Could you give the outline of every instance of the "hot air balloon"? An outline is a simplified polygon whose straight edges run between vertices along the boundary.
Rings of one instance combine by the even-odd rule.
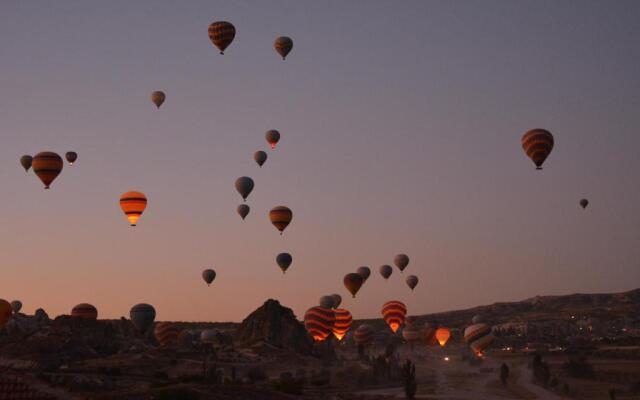
[[[344,285],[351,294],[354,299],[357,292],[358,292],[362,285],[364,281],[361,275],[354,273],[350,273],[344,276],[343,281]]]
[[[69,165],[73,165],[76,160],[77,160],[78,156],[76,152],[70,151],[65,154],[66,161],[67,160],[69,164]]]
[[[202,277],[205,282],[206,282],[208,286],[213,282],[216,277],[216,272],[212,269],[205,269],[202,273]]]
[[[270,145],[272,149],[276,149],[276,144],[278,143],[280,139],[280,135],[279,131],[275,130],[270,130],[266,132],[265,136],[267,141]]]
[[[331,297],[333,297],[334,301],[334,308],[338,308],[340,305],[342,301],[342,297],[338,294],[332,294]]]
[[[154,307],[150,305],[145,303],[141,303],[136,305],[131,308],[130,313],[130,317],[131,321],[136,328],[142,333],[146,332],[153,323],[155,319],[156,313]]]
[[[244,176],[239,178],[235,181],[235,188],[245,201],[252,191],[254,187],[254,181],[249,177]]]
[[[442,348],[443,348],[449,339],[451,334],[449,329],[443,327],[436,329],[435,335],[436,339]]]
[[[266,161],[268,157],[267,153],[263,151],[256,151],[253,156],[256,163],[261,167]]]
[[[291,50],[293,46],[293,42],[291,38],[284,36],[276,38],[274,43],[274,47],[276,51],[282,58],[284,60]]]
[[[25,172],[28,172],[32,165],[33,157],[29,155],[23,155],[20,159],[20,163],[25,170]]]
[[[409,262],[409,257],[405,254],[397,254],[394,259],[394,263],[398,269],[399,269],[402,273],[407,266],[408,266]]]
[[[22,302],[18,300],[15,300],[10,303],[13,313],[15,314],[19,313],[22,307]]]
[[[426,344],[430,346],[434,346],[437,342],[438,343],[435,335],[437,328],[429,324],[425,324],[424,335],[424,339]]]
[[[172,344],[177,344],[180,331],[177,325],[173,323],[169,322],[159,322],[155,324],[154,331],[154,335],[156,339],[161,346],[166,346]]]
[[[373,342],[374,338],[374,332],[372,328],[368,325],[362,323],[355,331],[354,336],[354,340],[358,346],[367,347]]]
[[[151,95],[151,100],[155,106],[159,109],[160,107],[164,102],[166,98],[165,92],[161,91],[153,91]]]
[[[365,266],[362,266],[357,269],[356,273],[360,275],[363,279],[363,284],[367,280],[371,273],[371,271],[369,267]]]
[[[542,129],[533,129],[524,134],[521,140],[523,149],[528,157],[534,162],[537,170],[541,170],[543,164],[553,149],[554,143],[553,135],[549,131]]]
[[[286,228],[290,223],[292,219],[292,211],[288,207],[284,206],[276,206],[270,210],[269,214],[269,218],[272,224],[279,230],[281,235]]]
[[[382,308],[382,313],[383,319],[394,333],[399,329],[402,324],[404,324],[406,314],[407,310],[405,305],[399,301],[389,301],[384,304]]]
[[[333,310],[317,306],[311,308],[305,313],[304,320],[304,326],[313,339],[313,340],[317,342],[325,340],[332,332],[335,321],[335,314]]]
[[[319,306],[324,308],[331,309],[335,307],[334,303],[334,299],[333,296],[329,295],[324,295],[326,296],[322,296],[319,300]]]
[[[344,309],[337,308],[334,310],[335,316],[335,320],[332,331],[334,335],[340,342],[352,326],[352,315],[348,310]]]
[[[224,21],[218,21],[211,24],[208,29],[208,35],[212,43],[220,50],[220,54],[224,54],[224,50],[229,46],[234,39],[236,32],[235,28],[230,22]]]
[[[474,315],[472,318],[472,324],[478,324],[483,322],[483,317],[480,315]]]
[[[412,344],[420,340],[420,334],[415,317],[407,317],[406,324],[402,332],[403,337],[406,342]]]
[[[144,211],[147,205],[147,198],[143,193],[135,191],[130,191],[122,194],[120,198],[120,206],[132,226],[136,226],[138,220]]]
[[[584,210],[588,206],[589,202],[587,199],[581,199],[580,201],[580,205]]]
[[[379,272],[382,277],[386,280],[387,279],[392,275],[392,271],[393,271],[392,267],[388,265],[383,265],[379,268]]]
[[[71,314],[72,317],[87,319],[92,320],[97,320],[98,312],[95,306],[87,303],[82,303],[77,305],[72,309]]]
[[[407,285],[413,290],[417,285],[419,281],[418,277],[414,275],[409,275],[411,276],[407,276],[405,280]]]
[[[250,207],[246,204],[239,204],[237,208],[237,212],[241,217],[243,221],[249,213],[250,211]]]
[[[217,336],[217,331],[213,329],[206,329],[201,332],[200,337],[201,342],[207,344],[214,344],[216,340]]]
[[[288,253],[279,253],[276,258],[276,262],[284,274],[291,264],[292,262],[292,256]]]
[[[494,337],[493,333],[489,333],[489,334],[482,337],[470,343],[469,345],[471,349],[477,356],[481,357],[486,349],[491,343],[493,341]]]
[[[49,189],[51,184],[61,172],[64,164],[62,158],[57,154],[53,152],[40,152],[33,158],[32,163],[33,171],[35,173],[45,186],[45,189]]]
[[[12,311],[11,304],[5,300],[4,299],[0,299],[0,329],[2,329],[7,322],[11,319],[13,314]]]

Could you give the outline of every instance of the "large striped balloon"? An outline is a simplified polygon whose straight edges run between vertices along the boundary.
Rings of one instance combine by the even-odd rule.
[[[136,305],[131,308],[130,313],[130,317],[133,324],[140,332],[145,332],[153,323],[155,319],[156,313],[154,307],[150,305],[145,303],[141,303]]]
[[[335,316],[335,322],[332,331],[334,336],[340,341],[346,334],[352,326],[352,315],[348,310],[344,309],[337,308],[334,310]]]
[[[49,189],[52,182],[55,180],[62,170],[64,165],[62,158],[57,154],[53,152],[48,152],[46,151],[36,154],[32,161],[32,167],[34,172],[45,186],[45,189]]]
[[[0,299],[0,329],[2,329],[7,322],[11,319],[13,314],[12,311],[11,304],[7,301],[3,299]]]
[[[472,325],[468,327],[464,330],[464,341],[469,344],[474,341],[478,339],[491,333],[491,328],[489,325],[482,323],[478,323]]]
[[[98,312],[95,306],[87,303],[82,303],[77,305],[73,308],[71,312],[71,316],[74,317],[86,319],[97,320]]]
[[[542,165],[552,151],[554,144],[554,137],[549,131],[542,129],[533,129],[524,134],[521,140],[523,148],[526,154],[534,163],[538,170],[542,169]]]
[[[335,315],[334,310],[317,306],[307,310],[304,317],[304,325],[307,331],[316,342],[322,341],[331,335],[335,321]]]
[[[291,38],[284,36],[276,38],[274,43],[274,47],[276,51],[282,58],[284,60],[291,50],[293,46],[293,42]]]
[[[436,339],[440,345],[440,346],[444,347],[445,345],[448,341],[451,335],[450,330],[446,328],[442,327],[436,330],[435,335]]]
[[[374,340],[374,331],[369,325],[363,324],[358,327],[354,333],[354,340],[358,346],[368,347]]]
[[[224,51],[231,43],[234,40],[236,32],[235,28],[230,22],[224,21],[218,21],[211,24],[208,29],[208,35],[212,43],[220,50],[220,54],[224,54]]]
[[[123,193],[120,198],[120,207],[127,217],[131,225],[132,226],[136,226],[138,220],[144,211],[147,205],[147,198],[143,193],[135,191],[128,191],[130,192]]]
[[[384,304],[382,308],[382,313],[383,319],[394,333],[399,329],[402,324],[404,324],[405,318],[407,311],[405,304],[399,301],[389,301]]]
[[[169,322],[160,322],[155,324],[154,333],[156,339],[160,345],[165,346],[171,344],[176,344],[177,342],[180,331],[177,325],[173,323]]]
[[[276,206],[270,210],[269,214],[269,218],[272,224],[279,230],[281,235],[286,228],[290,223],[292,219],[292,211],[288,207],[284,206]]]

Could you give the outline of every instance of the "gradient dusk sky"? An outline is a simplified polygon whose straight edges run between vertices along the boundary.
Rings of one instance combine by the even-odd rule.
[[[377,317],[384,301],[403,300],[413,315],[549,294],[622,291],[640,287],[640,3],[636,1],[129,1],[5,1],[0,2],[0,179],[3,195],[0,216],[0,298],[22,300],[27,314],[42,306],[51,316],[66,313],[77,303],[92,302],[103,318],[127,316],[131,305],[145,301],[155,306],[160,320],[239,321],[268,298],[276,298],[300,316],[324,294],[339,293],[356,318]],[[66,168],[48,191],[19,165],[20,156],[45,150],[80,153],[77,164]],[[557,145],[540,172],[520,149],[521,134],[535,127],[552,131]],[[117,202],[127,189],[145,191],[150,203],[137,228],[130,228]],[[222,57],[209,41],[206,27],[215,20],[230,20],[238,29],[235,40]],[[376,271],[402,251],[412,258],[404,275],[415,274],[422,280],[412,293],[397,270],[387,282]],[[243,201],[233,187],[236,177],[251,175],[257,184],[247,203],[253,208],[243,223],[234,210]],[[268,209],[284,203],[294,211],[294,220],[282,238],[267,220]],[[342,285],[342,277],[365,264],[374,272],[354,300]],[[252,153],[268,149],[263,132],[278,128],[283,138],[262,169],[253,162]],[[294,38],[294,50],[283,63],[271,46],[281,34]],[[284,277],[274,262],[276,254],[288,250],[295,260]],[[148,100],[152,90],[165,90],[168,99],[159,111]],[[219,273],[211,288],[201,280],[201,271],[209,266]],[[582,196],[592,201],[585,211],[577,205]]]

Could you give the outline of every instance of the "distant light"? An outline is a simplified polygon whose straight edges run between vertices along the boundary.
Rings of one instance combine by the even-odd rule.
[[[444,361],[449,361],[450,360],[448,356],[445,356],[444,359]]]

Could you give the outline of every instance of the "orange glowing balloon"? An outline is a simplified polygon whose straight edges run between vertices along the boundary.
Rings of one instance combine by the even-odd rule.
[[[383,319],[394,333],[396,332],[405,321],[405,317],[407,312],[407,309],[404,303],[397,301],[389,301],[384,304],[382,308],[382,313]]]
[[[333,334],[340,342],[352,326],[352,315],[348,310],[336,308],[334,311],[335,317],[335,321],[334,325],[332,329]]]
[[[438,328],[436,331],[435,335],[436,339],[440,345],[440,346],[444,347],[445,345],[448,341],[451,335],[450,330],[446,328]]]
[[[130,191],[121,195],[120,200],[120,207],[127,217],[131,225],[132,226],[136,226],[138,220],[144,211],[147,205],[147,198],[143,193],[134,191]]]

